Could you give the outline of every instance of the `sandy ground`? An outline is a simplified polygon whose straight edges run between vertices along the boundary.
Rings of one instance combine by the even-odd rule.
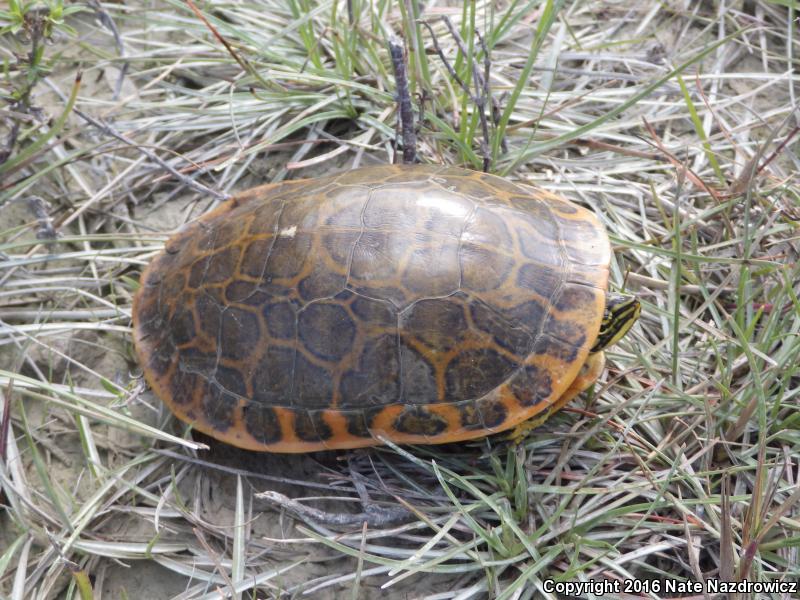
[[[221,571],[213,559],[228,561],[231,537],[208,532],[231,531],[235,523],[237,470],[251,473],[244,480],[244,507],[248,518],[247,555],[263,571],[293,566],[267,583],[258,598],[293,597],[283,591],[331,573],[352,574],[358,569],[358,561],[320,543],[310,541],[297,527],[309,524],[282,511],[254,494],[267,489],[294,498],[310,498],[308,504],[325,511],[346,514],[362,511],[352,487],[348,459],[356,461],[355,470],[370,477],[370,462],[381,463],[380,473],[408,468],[407,460],[372,450],[299,456],[250,453],[227,447],[196,434],[193,438],[211,445],[211,450],[196,453],[197,464],[191,464],[192,454],[160,443],[156,453],[151,452],[152,440],[127,430],[94,423],[91,429],[110,477],[118,477],[128,485],[144,486],[140,495],[106,498],[88,537],[95,541],[147,544],[154,542],[176,545],[173,550],[142,560],[88,553],[82,566],[92,576],[98,598],[195,598],[225,585],[225,581],[207,584],[204,573]],[[134,359],[128,334],[118,329],[77,328],[42,334],[24,344],[0,346],[0,363],[13,371],[71,387],[148,425],[182,436],[184,430],[146,387]],[[73,414],[48,402],[25,396],[24,411],[45,468],[68,515],[78,511],[97,488]],[[114,205],[109,218],[136,225],[119,227],[119,231],[144,233],[171,231],[208,208],[210,201],[195,202],[157,194]],[[352,580],[301,597],[325,599],[384,600],[417,599],[452,589],[460,583],[459,574],[413,575],[387,589],[380,588],[389,576],[363,577],[357,594],[351,596]],[[85,260],[56,260],[25,267],[30,277],[90,276]],[[24,226],[36,220],[35,206],[17,200],[0,210],[0,233]],[[110,101],[122,73],[110,66],[98,77],[85,78],[82,94]],[[35,494],[43,491],[27,439],[16,439],[22,471]],[[290,153],[272,153],[268,160],[256,161],[246,182],[254,184],[269,180],[278,165],[288,161]],[[128,311],[131,289],[122,290],[109,281],[84,288]],[[429,530],[415,538],[416,532],[392,532],[368,542],[417,549],[430,534]],[[0,511],[0,556],[22,532],[5,511]],[[680,27],[673,23],[654,35],[669,55],[679,41]],[[70,579],[63,571],[51,581],[47,597],[66,598]],[[436,481],[405,481],[392,478],[390,491],[412,492],[416,484],[436,490]],[[83,305],[78,294],[50,298],[53,309],[80,309]],[[61,104],[56,95],[42,91],[36,102],[50,114],[58,114]],[[136,277],[141,266],[136,260],[108,272],[118,277]],[[122,77],[122,97],[138,97],[142,92],[129,77]],[[48,538],[39,535],[36,550],[44,564],[58,558],[47,554]],[[34,239],[34,229],[26,228],[8,238],[19,244]],[[760,69],[759,58],[746,56],[738,66],[745,71]],[[80,242],[53,245],[53,253],[82,250]],[[114,46],[105,34],[84,41],[109,49]],[[106,180],[101,168],[88,168],[98,188]],[[77,222],[58,231],[62,237],[82,233]],[[746,93],[749,82],[730,81],[731,91]],[[102,381],[102,377],[127,391],[115,396]],[[49,188],[36,192],[48,198],[59,198],[58,188]],[[130,467],[135,456],[151,455],[149,462]],[[463,528],[453,533],[468,542],[471,532]],[[482,461],[479,443],[472,448],[474,461]],[[317,174],[321,169],[313,167],[292,176]],[[339,169],[343,160],[327,163],[325,169]],[[350,526],[346,532],[357,537],[361,528]],[[77,180],[67,178],[74,191],[81,190]],[[48,212],[59,213],[63,208],[47,204]],[[772,99],[777,106],[788,100],[777,95]],[[372,476],[378,490],[388,485]],[[336,540],[340,532],[331,531],[330,538]],[[74,116],[73,125],[84,127]],[[323,491],[308,484],[328,487]],[[7,591],[0,585],[0,598]],[[158,454],[162,449],[176,454]],[[128,327],[125,318],[118,325]]]

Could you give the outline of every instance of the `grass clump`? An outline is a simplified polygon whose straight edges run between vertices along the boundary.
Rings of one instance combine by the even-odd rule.
[[[546,580],[793,581],[798,574],[798,396],[800,392],[800,277],[796,7],[790,2],[734,2],[719,12],[702,2],[680,9],[654,1],[623,7],[603,3],[531,2],[436,4],[317,0],[192,3],[162,0],[146,4],[18,4],[1,11],[0,274],[0,596],[38,598],[138,594],[155,597],[552,598]],[[130,309],[139,274],[171,232],[233,191],[255,184],[392,161],[397,149],[396,92],[387,44],[391,38],[404,40],[420,160],[489,170],[554,191],[593,209],[607,227],[615,248],[611,288],[636,293],[645,307],[639,325],[609,352],[608,371],[594,387],[515,448],[495,437],[454,447],[383,448],[318,456],[256,456],[191,440],[145,387],[130,348]],[[374,507],[404,518],[378,526],[332,526],[323,516],[360,513],[365,491]],[[317,510],[320,519],[300,518],[269,501],[280,496]]]

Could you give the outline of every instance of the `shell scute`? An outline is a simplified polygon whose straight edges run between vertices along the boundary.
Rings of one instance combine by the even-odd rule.
[[[320,301],[307,306],[299,313],[298,332],[300,341],[305,349],[321,360],[338,362],[346,355],[350,353],[357,331],[357,326],[344,307],[336,302]],[[319,331],[327,331],[329,335],[320,336]]]
[[[489,398],[482,398],[475,401],[463,401],[454,405],[460,413],[460,420],[462,428],[469,430],[486,430],[490,431],[500,426],[508,417],[508,410],[504,403],[498,398],[493,397]]]
[[[448,423],[447,419],[423,406],[417,405],[409,405],[404,407],[393,423],[393,429],[398,432],[413,435],[428,437],[437,435],[444,431],[448,427]]]
[[[431,350],[446,352],[463,344],[464,340],[469,337],[471,330],[465,314],[463,302],[456,297],[437,299],[425,299],[417,301],[401,314],[401,325],[403,333],[414,338],[424,344]]]
[[[280,419],[275,409],[265,403],[257,401],[251,401],[246,404],[242,410],[244,428],[255,442],[267,446],[280,442],[283,436]]]
[[[484,247],[479,247],[463,243],[460,254],[460,261],[461,289],[471,292],[486,292],[500,289],[506,284],[507,280],[513,273],[516,261],[513,256],[500,253]]]
[[[503,208],[492,210],[485,207],[478,207],[467,221],[461,236],[461,241],[464,248],[474,248],[478,250],[492,250],[513,257],[515,252],[514,240],[509,229],[508,220],[512,213],[508,210]]]
[[[253,392],[251,404],[266,406],[287,406],[287,391],[291,391],[293,384],[293,376],[296,353],[294,348],[270,345],[262,351],[261,358],[253,370],[251,377],[251,383]]]
[[[510,321],[481,301],[474,299],[469,304],[471,320],[475,328],[491,336],[492,341],[498,346],[517,356],[526,356],[530,351],[534,335],[522,328],[516,326]]]
[[[200,377],[196,374],[177,369],[170,380],[170,389],[172,393],[171,400],[180,406],[191,405],[194,401],[195,390],[200,381]]]
[[[372,435],[369,430],[366,416],[364,410],[358,409],[360,410],[343,410],[339,412],[345,421],[346,432],[350,435],[359,438],[367,440],[371,439]]]
[[[399,349],[396,335],[384,334],[365,341],[351,369],[343,374],[340,383],[340,406],[344,408],[352,407],[381,406],[397,402],[400,398],[400,366]]]
[[[296,306],[288,300],[270,298],[271,302],[266,302],[263,306],[262,312],[266,325],[267,334],[271,339],[278,340],[294,340],[297,336],[297,323],[298,319]]]
[[[233,306],[229,306],[222,312],[220,320],[219,355],[224,358],[234,361],[242,360],[252,354],[252,348],[258,344],[261,337],[258,317],[252,312]]]
[[[229,430],[234,424],[234,416],[240,400],[235,396],[218,385],[210,383],[201,377],[199,380],[200,394],[202,398],[201,403],[201,410],[204,420],[214,431],[225,432]]]
[[[400,383],[402,392],[401,401],[410,404],[429,403],[439,398],[439,385],[437,379],[436,367],[422,351],[408,339],[401,339],[399,348],[400,362]]]
[[[517,362],[504,354],[490,347],[482,347],[460,352],[449,362],[446,372],[446,397],[453,398],[479,398],[496,388],[513,375],[519,366]]]
[[[324,411],[315,410],[299,410],[295,412],[294,431],[298,438],[304,442],[315,443],[324,442],[332,437],[333,433],[331,428],[324,419]]]
[[[194,314],[189,306],[185,304],[179,304],[170,321],[169,327],[174,344],[178,345],[182,345],[190,343],[196,338],[197,330],[195,323]]]
[[[218,364],[214,374],[214,379],[221,389],[230,394],[242,397],[247,396],[247,390],[244,377],[238,369]]]
[[[550,396],[552,392],[553,382],[550,372],[534,364],[529,364],[520,369],[509,381],[508,386],[514,395],[522,405],[528,407],[537,405],[547,400]]]
[[[294,391],[291,404],[296,407],[311,408],[321,408],[329,406],[334,390],[334,382],[331,372],[326,368],[310,360],[298,347],[292,372],[293,378],[292,390]]]

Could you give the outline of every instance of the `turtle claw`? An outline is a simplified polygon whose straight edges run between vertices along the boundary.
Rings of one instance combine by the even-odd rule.
[[[547,409],[543,414],[536,415],[517,424],[506,439],[515,445],[520,445],[528,436],[532,430],[538,427],[548,419],[552,411]]]

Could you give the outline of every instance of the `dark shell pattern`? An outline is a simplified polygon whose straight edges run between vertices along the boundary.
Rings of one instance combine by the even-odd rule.
[[[605,231],[592,213],[543,190],[518,186],[498,177],[450,167],[396,165],[365,168],[323,178],[266,185],[239,194],[172,237],[142,275],[142,284],[134,302],[134,343],[148,382],[176,415],[207,434],[240,447],[279,452],[298,452],[374,445],[384,438],[399,443],[440,443],[474,438],[509,428],[554,404],[570,386],[586,359],[602,320],[611,251]]]

